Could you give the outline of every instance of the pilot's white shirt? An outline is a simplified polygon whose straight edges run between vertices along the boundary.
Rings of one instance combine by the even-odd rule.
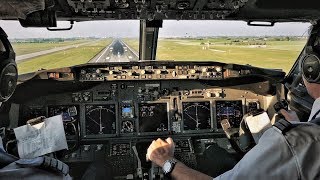
[[[281,132],[275,127],[271,127],[265,132],[260,139],[258,144],[252,149],[236,164],[234,168],[213,179],[216,180],[258,180],[270,180],[268,179],[277,180],[298,180],[301,175],[297,171],[297,167],[294,158],[290,157],[291,151],[287,148],[284,147],[287,142],[283,139],[285,139]],[[320,109],[320,98],[317,98],[314,102],[308,121],[310,121],[316,113],[318,114],[315,118],[320,117],[320,113],[318,112]],[[320,162],[320,158],[317,154],[314,158],[318,158]],[[319,167],[316,164],[315,167]]]
[[[315,118],[319,118],[320,117],[320,113],[318,113],[318,112],[320,109],[320,97],[318,98],[314,101],[312,109],[308,120],[309,122],[317,112],[318,114]]]

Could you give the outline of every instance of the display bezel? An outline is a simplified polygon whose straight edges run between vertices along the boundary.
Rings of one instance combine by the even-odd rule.
[[[119,132],[118,117],[118,104],[114,102],[109,102],[111,103],[103,103],[85,104],[83,106],[83,129],[82,133],[84,138],[96,138],[115,137],[117,136]],[[89,106],[111,106],[109,105],[114,105],[115,107],[115,119],[116,129],[115,127],[116,132],[113,134],[86,134],[86,107]]]
[[[169,134],[169,133],[171,130],[170,120],[169,113],[170,111],[169,106],[169,102],[157,101],[146,101],[142,102],[136,103],[137,118],[136,125],[136,131],[138,135],[160,135]],[[140,120],[140,104],[166,104],[167,108],[166,107],[167,111],[168,125],[168,131],[156,132],[140,132],[140,124],[139,126]]]
[[[248,112],[249,114],[249,109],[248,106],[249,108],[249,103],[257,103],[258,107],[256,108],[260,109],[261,107],[260,101],[257,99],[246,99],[245,103],[245,107],[246,113]]]
[[[246,113],[246,100],[243,98],[239,99],[241,98],[237,99],[219,99],[214,101],[213,106],[214,104],[213,110],[214,108],[215,118],[215,125],[217,130],[219,131],[223,131],[222,128],[218,128],[217,112],[217,108],[216,104],[217,102],[230,101],[241,101],[242,109],[242,115],[244,116]],[[232,129],[236,129],[238,128],[234,128]]]
[[[78,117],[77,121],[76,119],[78,127],[75,128],[78,128],[78,132],[81,132],[81,106],[78,104],[47,104],[45,110],[46,108],[46,117],[50,117],[49,114],[49,108],[52,107],[56,107],[67,106],[69,107],[74,106],[76,107],[78,112],[77,113],[77,119]],[[69,140],[73,140],[77,135],[66,135],[66,139]]]
[[[80,120],[80,110],[81,112],[80,108],[81,109],[79,104],[60,104],[56,105],[47,105],[46,110],[47,117],[49,117],[49,108],[56,107],[60,107],[65,106],[70,107],[75,106],[77,109],[77,117],[79,122]]]
[[[181,132],[184,133],[196,133],[196,132],[200,133],[211,132],[215,131],[216,127],[214,125],[213,111],[212,104],[213,106],[212,100],[207,100],[203,99],[203,100],[198,99],[192,100],[188,99],[186,100],[182,100],[181,102],[181,106],[180,111],[182,120],[181,123]],[[200,103],[205,102],[209,102],[210,108],[209,106],[210,113],[210,117],[211,121],[210,122],[211,128],[209,129],[192,130],[184,130],[184,114],[183,103],[196,103],[198,102]]]
[[[132,136],[137,134],[136,122],[137,120],[136,109],[137,109],[135,104],[130,100],[131,101],[126,101],[122,102],[119,106],[119,124],[119,134],[122,136],[127,137]],[[134,132],[121,132],[122,128],[122,123],[126,121],[132,121],[132,122],[134,126]],[[122,114],[123,107],[127,107],[129,106],[131,107],[133,111],[132,110],[133,117],[123,117]]]

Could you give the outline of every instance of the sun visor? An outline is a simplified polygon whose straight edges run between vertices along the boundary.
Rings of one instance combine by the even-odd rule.
[[[0,18],[3,19],[18,19],[16,18],[22,19],[26,19],[27,15],[34,12],[43,10],[47,7],[53,5],[53,1],[49,0],[6,0],[4,1],[0,1]]]

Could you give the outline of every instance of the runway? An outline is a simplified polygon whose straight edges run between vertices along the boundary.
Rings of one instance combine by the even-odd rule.
[[[139,60],[139,56],[137,52],[130,47],[124,42],[120,39],[116,39],[112,41],[112,43],[102,50],[102,51],[89,61],[90,63],[107,62],[124,62],[137,61]]]
[[[16,56],[16,62],[22,61],[26,61],[31,59],[37,57],[60,51],[66,50],[79,47],[82,46],[92,44],[96,42],[97,41],[93,41],[91,42],[87,42],[79,44],[70,45],[61,47],[57,47],[52,49],[46,50],[41,51],[28,54],[20,55],[21,56]]]

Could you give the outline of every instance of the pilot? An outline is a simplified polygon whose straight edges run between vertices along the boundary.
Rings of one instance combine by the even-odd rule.
[[[310,121],[320,117],[320,84],[316,83],[311,83],[306,80],[306,78],[303,78],[304,83],[308,92],[311,97],[315,99],[312,108],[308,121]],[[280,109],[281,113],[285,118],[286,120],[291,121],[300,121],[295,111],[290,111],[292,110],[287,111],[283,109]]]
[[[192,169],[188,167],[174,158],[174,141],[170,138],[165,139],[167,140],[158,139],[152,142],[147,151],[147,158],[162,168],[165,174],[170,176],[174,179],[180,180],[191,180],[195,179],[200,180],[211,180],[215,177],[214,180],[222,180],[265,179],[271,179],[275,180],[288,179],[292,180],[297,179],[319,179],[319,169],[318,169],[320,160],[316,149],[318,146],[316,138],[310,140],[310,142],[306,142],[305,147],[306,151],[293,157],[291,153],[290,148],[286,148],[287,142],[283,135],[276,130],[276,128],[269,128],[261,137],[258,144],[249,151],[231,170],[227,171],[220,175],[216,176],[212,177],[201,172]],[[303,81],[310,96],[315,99],[308,121],[317,120],[320,118],[320,61],[318,55],[308,55],[308,53],[301,63],[302,77]],[[300,121],[295,111],[287,111],[282,108],[281,112],[287,121],[294,123],[293,121]],[[217,154],[214,158],[219,158]]]

